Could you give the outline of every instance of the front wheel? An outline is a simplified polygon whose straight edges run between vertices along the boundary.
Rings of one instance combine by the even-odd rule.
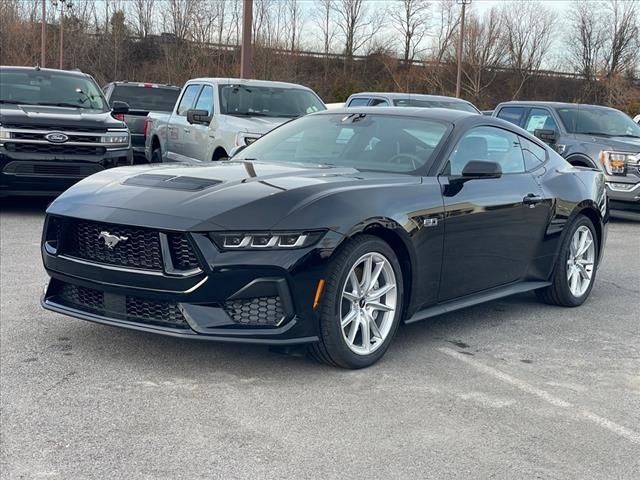
[[[310,347],[310,352],[313,357],[322,362],[346,368],[362,368],[372,365],[384,355],[397,329],[401,317],[403,284],[401,268],[395,254],[388,244],[377,237],[367,235],[363,235],[351,241],[337,254],[330,267],[321,304],[320,319],[320,341]]]
[[[153,149],[150,163],[154,164],[158,163],[162,163],[162,155],[161,151],[159,147],[157,147]]]
[[[593,286],[597,268],[598,248],[596,231],[590,219],[583,215],[579,215],[573,223],[562,243],[555,270],[552,279],[552,286],[536,291],[538,298],[546,303],[569,307],[575,307],[581,305],[588,298]]]

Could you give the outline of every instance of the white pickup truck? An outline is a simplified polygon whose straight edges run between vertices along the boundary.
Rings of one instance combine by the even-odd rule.
[[[234,148],[248,145],[272,129],[293,118],[326,109],[325,105],[316,93],[304,86],[282,82],[221,78],[201,78],[188,81],[183,88],[171,114],[153,112],[148,115],[146,128],[145,155],[148,161],[152,163],[171,161],[214,161],[227,158]]]

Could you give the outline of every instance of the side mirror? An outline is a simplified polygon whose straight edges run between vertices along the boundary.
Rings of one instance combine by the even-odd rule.
[[[113,101],[112,106],[112,114],[115,115],[122,115],[127,114],[130,108],[128,104],[126,102],[118,101]]]
[[[203,110],[196,110],[192,109],[187,111],[186,114],[188,123],[193,124],[198,124],[207,125],[211,122],[212,118],[207,111]]]
[[[559,135],[556,131],[549,129],[534,129],[534,136],[538,138],[549,145],[553,145],[557,143],[559,139]]]
[[[241,151],[245,149],[246,147],[246,145],[241,145],[233,148],[231,150],[229,154],[229,158],[232,158]]]
[[[464,167],[462,171],[462,176],[468,178],[499,178],[502,174],[502,170],[499,163],[489,161],[471,160]]]

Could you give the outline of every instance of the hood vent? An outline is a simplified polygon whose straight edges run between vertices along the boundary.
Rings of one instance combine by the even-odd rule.
[[[155,174],[141,174],[130,178],[123,182],[124,185],[142,186],[187,191],[199,191],[213,186],[222,183],[220,180],[207,179],[185,176],[179,176]]]

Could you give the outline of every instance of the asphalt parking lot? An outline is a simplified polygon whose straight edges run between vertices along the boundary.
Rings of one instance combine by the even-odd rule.
[[[531,293],[501,300],[402,328],[384,359],[366,371],[334,370],[303,357],[280,356],[263,347],[183,341],[91,324],[42,310],[38,303],[46,278],[38,252],[45,200],[0,200],[0,294],[1,478],[20,479],[310,478],[449,478],[640,479],[640,223],[617,221],[611,224],[605,258],[590,300],[580,309],[565,309],[538,304]]]

